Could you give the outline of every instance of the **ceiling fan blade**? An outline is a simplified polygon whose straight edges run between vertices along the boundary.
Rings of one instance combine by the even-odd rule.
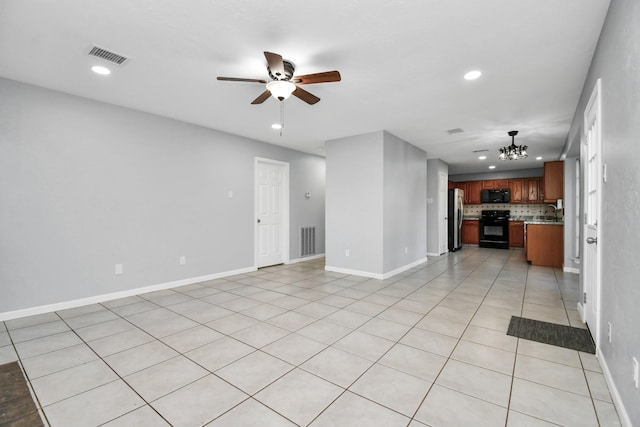
[[[278,54],[264,51],[264,54],[267,60],[268,65],[271,72],[276,78],[280,79],[285,77],[284,65],[282,56]]]
[[[251,102],[251,104],[260,104],[267,100],[271,95],[271,93],[269,90],[265,90],[264,92]]]
[[[227,81],[246,82],[250,82],[266,84],[266,80],[258,79],[239,78],[231,77],[223,77],[219,76],[218,78],[217,76],[217,80],[222,81]]]
[[[311,105],[312,105],[320,101],[320,98],[314,95],[299,87],[295,87],[297,88],[291,94],[295,96],[307,103]]]
[[[329,71],[325,72],[310,74],[299,76],[294,76],[292,81],[297,84],[309,84],[329,82],[336,82],[341,80],[341,74],[337,71]]]

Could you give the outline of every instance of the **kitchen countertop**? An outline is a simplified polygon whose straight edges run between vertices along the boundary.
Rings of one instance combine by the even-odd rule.
[[[540,224],[563,225],[563,221],[558,219],[554,216],[550,216],[538,215],[535,216],[529,215],[530,216],[523,215],[519,216],[514,216],[510,217],[510,221],[523,221],[528,224]]]
[[[525,221],[525,225],[529,224],[533,224],[552,225],[564,225],[564,222],[559,220],[532,220],[530,221]]]
[[[511,216],[508,221],[522,221],[528,224],[539,224],[560,225],[564,225],[564,221],[555,219],[555,217],[551,216],[540,216],[524,215],[519,216]],[[481,218],[478,216],[463,216],[463,220],[478,220]]]

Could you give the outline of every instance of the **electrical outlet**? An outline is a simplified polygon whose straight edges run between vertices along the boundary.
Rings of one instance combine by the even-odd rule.
[[[180,265],[185,265],[186,263],[186,256],[180,256],[179,261]]]
[[[350,251],[351,250],[347,249],[345,251],[345,256],[348,257],[350,256]]]
[[[408,254],[408,247],[405,247],[404,253],[407,254]]]
[[[115,264],[115,275],[119,275],[123,274],[123,264]]]
[[[639,375],[640,375],[639,371],[639,367],[638,360],[634,357],[632,358],[633,370],[633,378],[634,384],[636,388],[639,388]]]
[[[607,323],[608,327],[607,332],[608,342],[611,343],[612,343],[612,327],[611,322],[609,322]]]

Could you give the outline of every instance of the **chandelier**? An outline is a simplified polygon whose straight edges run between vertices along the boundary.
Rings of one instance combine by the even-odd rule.
[[[516,160],[526,158],[528,157],[527,150],[528,147],[526,145],[516,146],[514,142],[515,136],[519,132],[515,130],[513,131],[509,131],[508,135],[512,137],[512,144],[507,147],[500,148],[499,160]]]

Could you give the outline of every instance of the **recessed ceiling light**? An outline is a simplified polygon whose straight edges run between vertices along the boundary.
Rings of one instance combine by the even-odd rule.
[[[487,156],[483,155],[478,157],[479,160],[483,160],[487,159]]]
[[[536,160],[541,160],[544,158],[542,156],[538,156],[537,158],[536,156]]]
[[[469,80],[474,80],[480,77],[482,73],[482,72],[478,70],[473,70],[468,72],[464,75],[464,79]]]
[[[497,167],[495,165],[491,165],[490,167],[489,165],[489,169],[494,169]]]
[[[92,66],[91,69],[94,73],[102,75],[108,75],[112,72],[109,69],[103,66],[102,66],[94,65],[96,66]]]
[[[273,129],[277,130],[282,129],[282,125],[279,123],[275,123],[271,125],[272,129]]]

